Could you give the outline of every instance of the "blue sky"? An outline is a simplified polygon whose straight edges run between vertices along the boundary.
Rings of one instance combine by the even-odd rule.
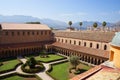
[[[74,22],[81,21],[98,21],[102,22],[104,21],[111,22],[115,22],[120,21],[120,0],[0,0],[0,15],[26,15],[41,18],[48,18],[52,19],[57,20],[68,22],[70,20]]]

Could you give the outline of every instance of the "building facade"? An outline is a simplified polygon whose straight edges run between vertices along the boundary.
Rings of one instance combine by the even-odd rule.
[[[83,32],[77,31],[79,32],[73,31],[56,31],[54,32],[55,36],[55,43],[54,43],[50,46],[48,47],[54,50],[55,51],[67,56],[71,56],[74,55],[79,56],[80,60],[84,62],[85,63],[94,65],[98,65],[102,63],[107,60],[108,60],[109,56],[110,45],[109,43],[112,39],[114,35],[114,32],[96,32],[92,31],[88,32],[84,31]]]
[[[109,56],[110,45],[109,43],[112,39],[114,35],[114,32],[108,32],[90,31],[53,31],[53,33],[47,25],[39,24],[18,24],[4,23],[0,25],[0,58],[12,57],[12,56],[16,57],[18,56],[22,56],[30,54],[34,54],[45,48],[49,51],[59,52],[59,53],[67,56],[71,56],[74,55],[79,56],[80,60],[88,64],[98,65],[102,63],[107,60],[108,60]]]
[[[4,24],[0,24],[0,58],[14,57],[24,55],[32,54],[33,52],[36,53],[34,52],[39,52],[43,46],[45,44],[49,44],[53,39],[53,35],[50,28],[46,25],[40,24],[18,24],[6,23],[2,23]]]

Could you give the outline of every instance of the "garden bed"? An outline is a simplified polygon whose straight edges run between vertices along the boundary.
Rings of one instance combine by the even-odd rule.
[[[1,62],[4,64],[0,66],[0,74],[3,73],[10,71],[15,70],[18,65],[22,64],[19,60],[15,59],[13,60],[5,61]]]

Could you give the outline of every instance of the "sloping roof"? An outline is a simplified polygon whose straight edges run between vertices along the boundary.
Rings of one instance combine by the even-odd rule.
[[[24,24],[10,23],[2,23],[1,25],[1,29],[4,30],[50,30],[50,29],[47,25],[41,24]]]
[[[105,58],[109,58],[109,51],[108,51],[97,49],[85,47],[84,46],[74,45],[63,43],[56,42],[52,44],[54,46],[63,48],[76,51],[84,53],[91,55],[97,56]]]
[[[78,39],[87,40],[94,41],[103,42],[107,42],[108,43],[109,41],[110,43],[115,34],[114,32],[103,32],[97,31],[99,32],[95,31],[81,31],[83,32],[77,31],[73,31],[75,32],[69,31],[54,31],[56,37],[62,37],[69,38]]]

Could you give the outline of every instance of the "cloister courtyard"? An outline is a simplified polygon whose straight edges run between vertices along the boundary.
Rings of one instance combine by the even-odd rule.
[[[80,62],[77,66],[77,69],[81,70],[80,71],[80,72],[75,74],[75,70],[71,64],[69,58],[69,57],[62,55],[58,53],[52,54],[53,53],[48,53],[44,55],[44,54],[39,53],[39,55],[31,55],[22,57],[14,58],[4,59],[0,60],[1,65],[0,66],[0,79],[5,80],[68,80],[73,77],[86,71],[90,69],[91,68],[93,67],[89,65],[87,65],[85,64]],[[42,63],[44,65],[45,69],[39,72],[35,73],[27,73],[23,71],[22,72],[21,66],[27,62],[27,61],[31,56],[34,57],[35,60]]]

